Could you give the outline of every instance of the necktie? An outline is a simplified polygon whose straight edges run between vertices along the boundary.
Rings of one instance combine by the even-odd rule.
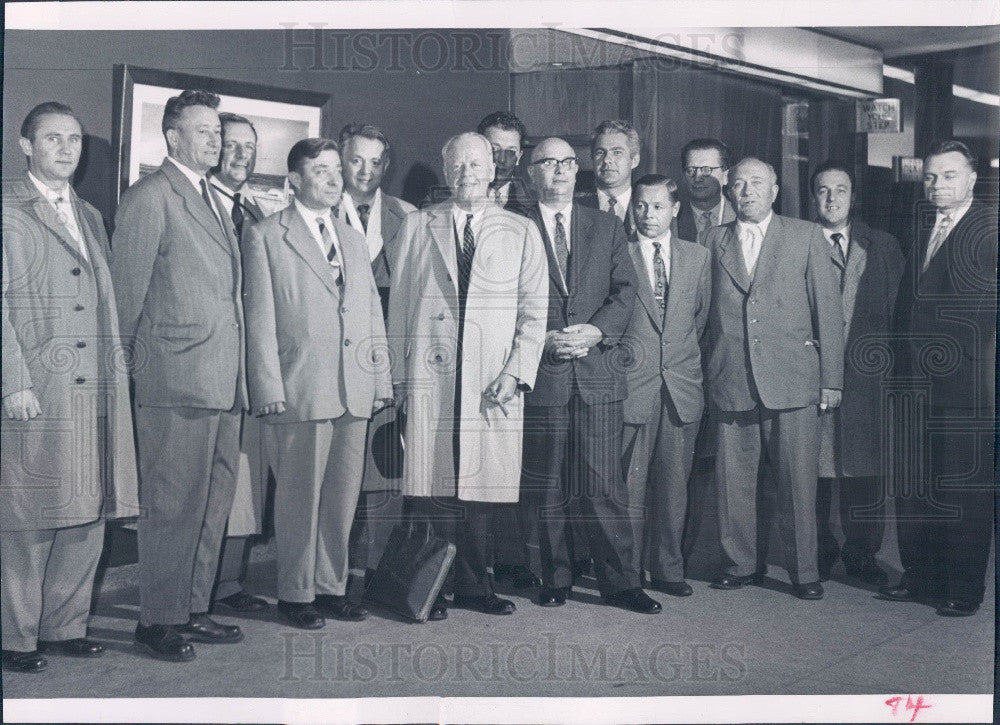
[[[341,271],[341,266],[337,257],[336,248],[331,235],[324,222],[321,216],[316,219],[324,246],[327,250],[326,257],[331,266],[335,268],[336,279],[337,285],[342,284],[343,279]]]
[[[618,216],[616,205],[617,201],[615,197],[609,194],[608,199],[608,207],[607,211],[612,214]]]
[[[555,214],[555,237],[554,242],[555,252],[561,275],[565,282],[567,279],[567,273],[569,253],[565,228],[563,224],[563,215],[560,211]]]
[[[222,223],[217,214],[209,193],[206,180],[203,178],[199,181],[203,199],[209,208],[210,212],[222,228]]]
[[[463,232],[463,240],[459,264],[460,290],[467,291],[471,273],[472,264],[475,252],[475,240],[472,225],[473,214],[466,214],[466,221]]]
[[[839,266],[838,264],[841,291],[843,291],[846,271],[846,257],[841,243],[844,238],[842,233],[832,233],[831,238],[834,243],[834,247],[838,258]]]
[[[926,257],[923,265],[922,272],[926,271],[933,257],[937,252],[949,234],[952,222],[951,214],[945,214],[941,221],[935,234],[928,244]]]
[[[66,198],[59,196],[53,200],[55,205],[57,221],[66,227],[68,233],[78,245],[79,250],[81,254],[85,259],[89,259],[79,226],[71,204]]]
[[[231,214],[231,218],[235,228],[237,240],[241,240],[245,216],[242,206],[241,199],[241,194],[237,192],[233,194],[233,205]]]
[[[503,186],[498,186],[493,189],[494,200],[500,207],[504,206],[503,191]]]
[[[357,208],[358,215],[362,225],[363,231],[367,232],[367,227],[370,211],[370,205],[366,204],[359,204]]]
[[[668,287],[668,281],[665,263],[661,254],[661,242],[653,242],[654,251],[653,260],[653,265],[655,281],[654,295],[662,310],[665,310],[666,298]]]
[[[699,232],[699,236],[702,237],[707,234],[708,230],[714,226],[713,213],[710,209],[701,213],[701,220]]]
[[[741,241],[745,264],[748,275],[752,278],[756,264],[760,249],[760,229],[755,225],[749,225],[743,228],[743,235]]]

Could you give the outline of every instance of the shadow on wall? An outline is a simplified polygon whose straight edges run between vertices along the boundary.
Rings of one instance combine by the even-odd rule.
[[[441,193],[434,191],[443,187],[439,176],[426,165],[418,162],[413,165],[406,174],[403,180],[402,191],[401,195],[404,200],[419,208],[428,200],[434,201]]]
[[[113,175],[116,161],[113,156],[110,142],[105,138],[85,134],[80,163],[73,180],[74,187],[79,196],[97,208],[103,217],[110,238],[113,222],[112,210],[114,206],[112,199]]]

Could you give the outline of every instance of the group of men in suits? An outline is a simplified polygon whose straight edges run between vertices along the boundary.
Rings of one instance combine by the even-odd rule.
[[[429,618],[446,619],[449,606],[508,616],[516,606],[495,593],[491,574],[537,590],[540,606],[564,605],[586,559],[607,604],[651,615],[662,608],[643,588],[689,597],[683,541],[693,515],[687,489],[696,451],[713,441],[722,563],[713,589],[740,590],[765,574],[767,537],[774,519],[795,596],[817,600],[838,556],[849,574],[894,601],[930,600],[943,616],[969,616],[980,606],[991,536],[996,217],[972,198],[976,161],[959,141],[939,143],[925,157],[926,215],[906,263],[895,240],[851,217],[855,183],[849,167],[827,162],[810,179],[819,224],[776,214],[777,176],[770,164],[750,156],[733,165],[722,141],[696,138],[682,152],[685,194],[663,174],[631,178],[640,161],[640,139],[628,121],[603,121],[591,137],[596,190],[577,190],[578,159],[572,145],[555,136],[534,144],[522,179],[523,124],[507,111],[488,115],[476,131],[453,135],[441,150],[450,199],[419,211],[379,190],[389,161],[389,141],[376,126],[350,123],[338,139],[310,138],[295,142],[286,158],[293,203],[266,218],[248,191],[259,139],[249,118],[218,112],[219,96],[193,89],[168,100],[161,125],[169,154],[161,166],[122,194],[109,247],[100,214],[71,189],[82,146],[82,125],[69,107],[49,101],[31,110],[20,131],[29,171],[6,187],[3,215],[3,513],[0,519],[4,667],[25,673],[46,668],[45,652],[97,658],[104,648],[85,635],[105,519],[138,516],[140,607],[134,641],[156,659],[190,661],[197,643],[239,643],[243,630],[208,616],[219,607],[242,613],[270,606],[243,588],[251,535],[260,533],[268,477],[272,477],[279,613],[286,623],[308,630],[368,616],[346,593],[350,568],[372,569],[386,541],[387,491],[402,493],[401,517],[426,520],[457,547],[449,599],[439,595]],[[871,364],[876,347],[891,358],[893,381],[916,400],[899,427],[924,433],[899,455],[908,478],[895,492],[904,580],[892,587],[878,563],[888,486],[886,367]],[[375,428],[396,422],[407,448],[400,472],[372,466]],[[829,526],[836,491],[845,541],[841,550]]]

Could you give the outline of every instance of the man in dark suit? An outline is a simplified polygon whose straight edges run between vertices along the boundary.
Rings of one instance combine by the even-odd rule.
[[[501,208],[526,216],[533,202],[530,186],[516,173],[522,157],[524,139],[526,135],[525,127],[518,117],[508,111],[496,111],[483,118],[477,127],[477,131],[491,142],[496,170],[494,180],[490,183],[489,195]]]
[[[627,234],[635,234],[635,224],[631,206],[632,183],[632,172],[640,162],[641,143],[637,132],[630,122],[623,120],[608,120],[600,123],[591,135],[591,148],[596,188],[580,192],[576,199],[580,204],[613,214],[623,223]]]
[[[900,344],[897,353],[897,372],[908,385],[913,418],[900,422],[901,430],[919,431],[922,437],[906,450],[895,499],[900,554],[905,573],[898,584],[881,589],[882,596],[894,601],[934,600],[939,615],[954,617],[974,615],[982,601],[994,519],[994,435],[996,326],[997,212],[973,199],[977,160],[963,143],[952,140],[934,144],[924,160],[923,187],[930,206],[917,209],[917,239],[906,263],[897,298],[894,323]]]
[[[250,537],[262,533],[268,474],[268,468],[263,456],[260,421],[244,412],[241,423],[240,444],[236,489],[219,558],[219,565],[213,597],[213,607],[220,605],[234,611],[249,612],[266,608],[268,602],[247,592],[243,588],[251,548]],[[212,169],[210,178],[221,212],[229,217],[242,248],[250,227],[263,219],[264,214],[253,198],[247,182],[254,169],[257,151],[257,132],[251,121],[242,116],[222,111],[219,115],[222,131],[222,145],[218,167]]]
[[[628,395],[624,407],[623,465],[628,487],[634,546],[633,564],[639,569],[649,568],[652,588],[674,596],[689,596],[694,592],[684,578],[684,563],[681,548],[687,509],[687,489],[693,461],[695,441],[704,407],[700,341],[705,328],[711,297],[711,257],[705,247],[673,237],[669,229],[678,205],[676,183],[662,175],[646,175],[637,181],[631,198],[638,231],[627,245],[638,275],[638,298],[622,343],[630,353],[627,368]]]
[[[882,376],[867,369],[871,354],[883,344],[890,331],[891,316],[904,260],[896,239],[851,217],[854,185],[851,170],[836,162],[827,162],[818,167],[810,180],[817,216],[830,250],[831,263],[840,286],[845,324],[844,388],[841,406],[821,418],[820,460],[817,496],[817,515],[820,580],[828,579],[835,560],[842,556],[847,575],[868,584],[883,585],[888,578],[875,559],[883,540],[886,492],[882,454],[883,429]],[[831,506],[834,489],[838,490],[840,521],[845,540],[842,551],[831,529]]]
[[[682,203],[676,219],[674,232],[683,239],[695,240],[704,245],[708,230],[715,226],[729,223],[736,218],[735,210],[723,192],[727,183],[730,160],[730,150],[723,142],[709,137],[690,140],[681,150],[681,163],[687,195],[686,202]]]
[[[778,523],[794,594],[801,599],[820,599],[824,595],[817,570],[816,499],[819,416],[839,406],[843,381],[843,317],[840,298],[829,259],[831,251],[817,224],[774,214],[771,208],[779,190],[773,167],[752,157],[738,163],[729,174],[730,192],[737,206],[737,221],[711,229],[706,240],[712,254],[712,298],[705,344],[707,384],[719,441],[716,462],[719,524],[724,571],[711,587],[734,590],[755,582],[766,564],[757,543],[767,541],[767,528],[758,529],[758,498],[765,494],[764,483],[775,489]]]
[[[247,401],[244,368],[244,332],[240,251],[231,219],[224,214],[206,174],[219,160],[221,136],[216,94],[190,89],[167,101],[162,124],[169,155],[160,168],[124,192],[116,216],[111,269],[115,285],[123,340],[130,344],[135,397],[135,418],[142,484],[139,501],[146,511],[138,526],[141,603],[135,641],[154,657],[174,661],[190,661],[196,654],[190,641],[226,643],[242,641],[241,628],[217,623],[207,615],[222,541],[235,490],[241,416]]]
[[[600,592],[607,602],[643,613],[660,612],[660,605],[643,592],[633,558],[631,529],[627,519],[627,496],[620,463],[625,375],[616,355],[635,302],[636,273],[628,254],[624,227],[614,216],[573,203],[577,161],[571,146],[560,138],[547,138],[533,150],[529,172],[540,200],[531,217],[542,233],[548,257],[549,287],[548,318],[545,348],[534,389],[526,395],[521,493],[530,512],[538,518],[543,585],[538,601],[541,606],[563,605],[574,581],[566,525],[573,498],[578,502]]]
[[[18,672],[40,672],[46,668],[45,652],[86,658],[102,656],[104,645],[86,637],[93,583],[104,540],[105,519],[138,515],[136,467],[127,375],[115,364],[121,352],[116,305],[107,263],[108,241],[100,212],[76,195],[70,183],[82,154],[83,134],[79,120],[67,105],[47,101],[31,109],[21,126],[19,144],[28,161],[28,171],[16,179],[6,179],[3,191],[2,358],[2,445],[0,449],[0,625],[3,669]]]

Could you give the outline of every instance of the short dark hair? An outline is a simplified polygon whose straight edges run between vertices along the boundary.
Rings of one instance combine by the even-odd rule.
[[[247,117],[224,111],[219,113],[219,118],[222,129],[222,135],[225,136],[225,131],[227,124],[244,124],[249,126],[253,132],[256,140],[257,136],[257,132],[253,123]]]
[[[670,194],[672,203],[677,201],[678,185],[670,178],[661,174],[646,174],[638,179],[633,185],[633,189],[637,189],[641,186],[646,187],[661,185],[665,187]]]
[[[220,103],[220,97],[216,94],[205,90],[195,89],[193,90],[184,90],[180,95],[172,97],[167,100],[161,125],[162,132],[166,134],[167,130],[176,128],[182,112],[186,108],[194,106],[203,106],[216,110]]]
[[[961,154],[966,160],[973,171],[976,171],[978,167],[978,160],[966,144],[955,139],[948,139],[933,142],[924,157],[925,164],[928,157],[954,152]]]
[[[832,160],[827,160],[818,166],[812,174],[810,178],[810,192],[815,194],[815,184],[816,180],[820,174],[830,171],[840,171],[844,173],[848,176],[851,186],[852,194],[855,188],[855,180],[853,172],[846,164]]]
[[[731,153],[729,147],[723,142],[717,139],[711,138],[697,138],[691,140],[685,144],[681,151],[681,163],[682,169],[687,167],[687,159],[690,152],[696,150],[716,150],[720,157],[720,162],[725,170],[730,168]]]
[[[303,161],[307,159],[315,159],[323,152],[328,150],[339,151],[339,147],[336,141],[327,138],[319,137],[303,139],[295,143],[289,151],[287,159],[287,165],[289,173],[294,172],[300,172]]]
[[[75,119],[82,129],[82,123],[76,114],[69,106],[59,102],[53,101],[49,101],[38,104],[30,110],[22,123],[20,130],[20,136],[31,141],[34,141],[34,135],[42,118],[47,115],[66,115]]]
[[[479,123],[476,130],[481,135],[485,135],[485,131],[490,128],[495,127],[505,130],[512,130],[518,133],[520,141],[522,145],[527,134],[526,128],[521,120],[515,115],[506,111],[496,111],[484,117]]]
[[[389,155],[390,146],[389,142],[383,131],[378,126],[367,123],[349,123],[341,129],[338,137],[340,147],[344,148],[349,140],[354,137],[361,137],[379,141],[383,144],[384,149],[383,156]]]
[[[618,133],[627,136],[630,153],[633,155],[639,154],[641,149],[641,143],[637,132],[633,125],[627,120],[618,119],[616,120],[607,120],[603,121],[596,127],[591,136],[590,145],[592,151],[599,136],[606,133]]]

